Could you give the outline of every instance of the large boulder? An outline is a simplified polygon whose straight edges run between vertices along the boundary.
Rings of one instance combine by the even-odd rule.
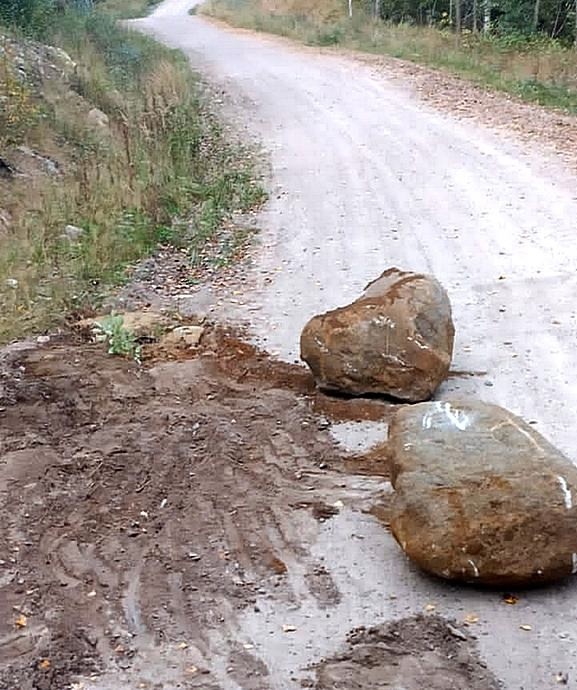
[[[447,375],[451,361],[454,337],[454,330],[449,299],[443,288],[434,277],[391,268],[367,286],[362,296],[350,305],[313,317],[306,325],[301,336],[301,357],[310,367],[318,385],[322,388],[354,395],[381,394],[412,402],[427,400]]]
[[[393,418],[389,431],[389,446],[394,494],[390,523],[393,534],[407,555],[425,571],[444,578],[497,586],[542,583],[573,574],[577,569],[577,469],[567,458],[524,421],[500,407],[480,402],[466,403],[434,402],[402,408]]]

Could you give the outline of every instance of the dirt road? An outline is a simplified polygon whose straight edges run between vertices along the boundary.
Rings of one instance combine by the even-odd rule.
[[[101,347],[68,337],[2,351],[0,360],[0,690],[173,690],[177,688],[215,690],[377,689],[416,690],[543,690],[577,683],[577,585],[572,581],[510,597],[428,579],[407,562],[384,525],[390,487],[370,443],[384,437],[390,407],[381,400],[348,401],[317,394],[305,369],[268,358],[230,332],[209,328],[194,354],[149,351],[142,366],[106,355]],[[495,401],[524,416],[575,460],[573,412],[577,408],[575,295],[577,192],[574,178],[556,161],[525,145],[435,110],[365,63],[219,27],[186,13],[191,0],[169,0],[136,26],[182,49],[222,93],[228,115],[262,142],[272,162],[271,197],[259,218],[260,245],[243,283],[221,295],[216,316],[247,324],[256,341],[283,360],[296,360],[300,329],[312,313],[352,300],[369,280],[391,265],[434,272],[451,293],[457,333],[454,373],[441,392]],[[214,298],[207,292],[182,298],[182,308],[192,311]],[[370,452],[355,459],[350,449]]]
[[[469,395],[504,405],[530,421],[575,460],[574,412],[577,407],[577,325],[575,317],[577,185],[559,161],[540,155],[536,149],[435,110],[366,65],[344,57],[318,53],[267,37],[225,29],[185,14],[189,1],[169,0],[139,26],[187,52],[193,62],[226,91],[237,117],[258,135],[270,154],[273,174],[271,199],[261,216],[262,242],[251,277],[255,286],[243,297],[246,306],[229,305],[228,313],[245,319],[267,350],[289,360],[296,358],[299,331],[310,315],[353,299],[368,280],[392,265],[434,273],[448,288],[454,307],[457,336],[454,369],[471,374],[451,379],[439,394]],[[310,660],[326,653],[347,625],[372,624],[421,610],[429,601],[437,604],[439,613],[461,617],[471,610],[479,615],[478,631],[482,656],[508,689],[538,690],[556,686],[555,673],[563,671],[577,683],[577,589],[574,583],[525,594],[517,606],[503,606],[497,595],[431,582],[407,566],[390,536],[369,520],[358,516],[337,519],[315,545],[343,595],[342,604],[328,615],[321,629],[310,629],[296,612],[299,630],[287,659]],[[292,663],[278,661],[276,649],[248,618],[247,625],[262,639],[261,658],[275,673],[272,688],[289,688]],[[334,535],[359,534],[352,553],[338,543]],[[520,629],[521,624],[532,625],[531,633]]]

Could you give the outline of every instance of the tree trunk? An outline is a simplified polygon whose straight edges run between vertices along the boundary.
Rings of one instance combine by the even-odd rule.
[[[537,32],[538,28],[539,21],[540,5],[540,0],[535,0],[534,3],[533,29],[533,32]]]
[[[374,5],[374,11],[375,19],[379,19],[380,17],[381,0],[375,0]]]
[[[459,43],[461,30],[462,26],[462,0],[455,0],[455,31],[457,43]]]
[[[478,11],[478,4],[477,0],[473,0],[473,4],[472,11],[473,15],[472,20],[472,29],[475,34],[478,32],[478,23],[477,19]]]
[[[485,35],[489,33],[490,29],[491,21],[491,0],[484,0],[484,11],[483,32]]]
[[[352,0],[348,0],[348,12],[349,18],[352,18],[353,14],[352,7]]]

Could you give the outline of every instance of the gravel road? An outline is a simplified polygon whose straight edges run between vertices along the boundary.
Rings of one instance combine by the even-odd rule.
[[[253,334],[269,351],[291,361],[297,359],[300,329],[312,314],[352,301],[369,280],[390,266],[434,273],[448,290],[453,303],[457,337],[453,376],[441,392],[499,403],[524,417],[572,458],[577,459],[573,424],[577,401],[577,325],[575,317],[577,188],[574,177],[555,159],[530,144],[459,119],[420,101],[411,89],[351,57],[298,47],[277,39],[224,28],[187,13],[191,0],[167,0],[149,17],[133,24],[184,51],[209,80],[223,89],[235,115],[261,141],[271,158],[270,200],[260,215],[261,241],[241,304],[225,305],[228,315],[249,323]],[[462,619],[471,612],[480,617],[472,628],[478,636],[481,654],[507,690],[557,688],[556,673],[569,673],[569,686],[577,682],[577,590],[574,582],[522,594],[516,606],[503,604],[500,593],[475,591],[430,580],[409,567],[391,538],[371,516],[345,512],[328,523],[324,536],[314,546],[344,597],[341,603],[312,625],[295,610],[290,617],[300,631],[280,650],[258,619],[247,614],[244,626],[258,642],[259,656],[269,669],[271,688],[296,688],[292,672],[330,652],[351,627],[379,623],[416,612],[433,603],[438,613]],[[285,622],[288,612],[271,610],[266,615],[271,628]]]

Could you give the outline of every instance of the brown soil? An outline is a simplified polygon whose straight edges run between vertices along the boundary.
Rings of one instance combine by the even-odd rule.
[[[106,355],[102,346],[67,337],[42,345],[13,346],[0,353],[0,590],[0,690],[61,690],[84,687],[91,676],[91,688],[223,688],[214,671],[212,635],[234,628],[237,613],[249,609],[257,612],[261,597],[298,606],[298,596],[291,588],[289,566],[297,554],[306,565],[304,582],[321,609],[337,605],[344,597],[321,562],[307,559],[296,524],[305,513],[314,524],[331,520],[340,510],[330,496],[331,487],[343,485],[347,465],[314,407],[324,408],[305,368],[276,362],[227,331],[209,328],[196,352],[161,352],[149,345],[143,365]],[[273,689],[262,661],[243,647],[228,647],[225,673],[244,689]],[[442,647],[425,656],[453,677],[471,680],[470,668],[438,656],[449,648],[441,636]],[[421,638],[411,633],[411,647],[396,653],[409,674],[421,673]],[[319,687],[361,687],[326,684],[332,672],[344,673],[344,662],[332,660],[319,671]],[[338,409],[338,418],[355,418],[364,405],[343,399],[327,404]],[[363,665],[357,633],[350,641],[355,651],[348,666]],[[463,680],[443,688],[490,688]],[[437,638],[431,631],[422,643],[436,650]],[[375,664],[367,657],[367,679]],[[131,679],[127,686],[117,681],[120,676]]]
[[[454,623],[450,623],[437,616],[418,616],[367,629],[363,628],[352,631],[348,637],[346,649],[332,658],[323,661],[317,668],[316,690],[374,690],[382,688],[402,688],[407,690],[495,690],[500,687],[478,658],[467,635]]]

